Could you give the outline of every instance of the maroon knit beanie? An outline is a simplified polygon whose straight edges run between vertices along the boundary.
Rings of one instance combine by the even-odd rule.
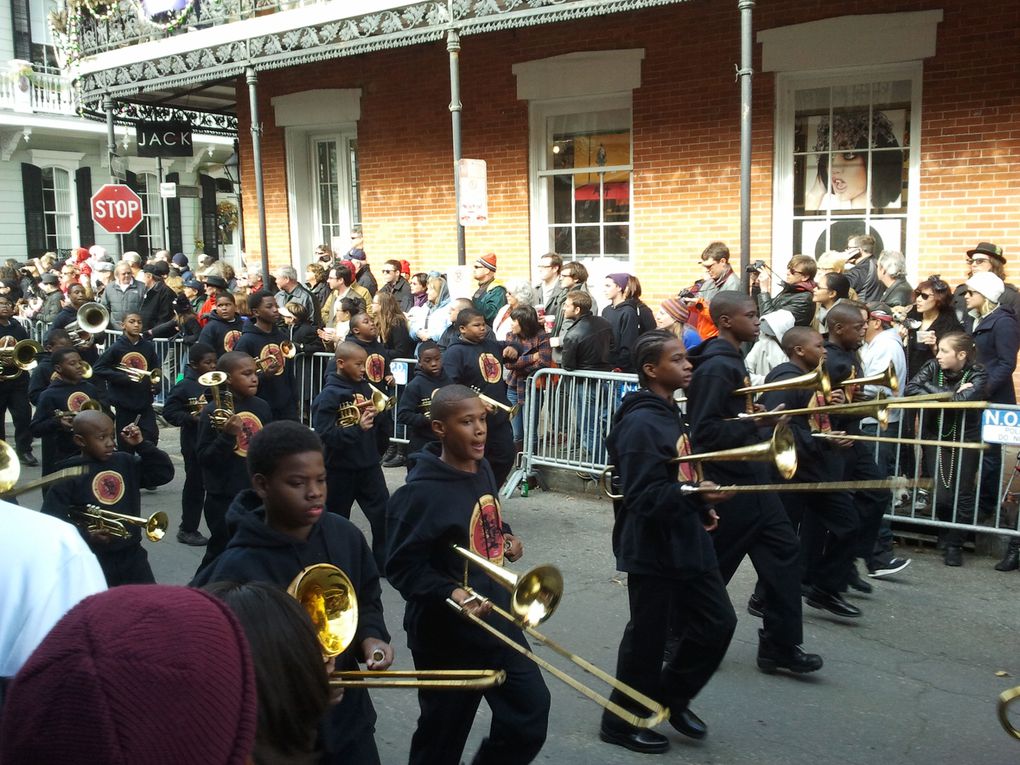
[[[0,732],[0,762],[129,765],[243,765],[252,749],[257,726],[257,700],[253,666],[244,633],[227,605],[204,592],[183,587],[141,585],[118,587],[83,600],[58,622],[13,680],[5,700],[3,723]]]

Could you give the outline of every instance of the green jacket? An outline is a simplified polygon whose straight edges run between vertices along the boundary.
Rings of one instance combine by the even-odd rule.
[[[500,308],[507,304],[506,288],[494,281],[480,287],[473,295],[473,303],[475,308],[483,314],[488,325],[491,326]]]

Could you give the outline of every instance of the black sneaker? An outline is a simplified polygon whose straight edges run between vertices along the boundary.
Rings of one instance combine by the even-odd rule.
[[[868,576],[871,578],[880,578],[893,575],[905,569],[911,563],[911,559],[900,558],[896,557],[883,564],[879,564],[874,568],[869,570]]]
[[[18,455],[21,464],[28,467],[38,467],[39,462],[31,451],[26,452]]]
[[[764,599],[753,593],[749,598],[747,605],[747,612],[752,616],[759,618],[763,618],[764,604]]]
[[[178,542],[186,545],[199,547],[208,545],[209,540],[198,531],[187,531],[179,529],[176,536]]]

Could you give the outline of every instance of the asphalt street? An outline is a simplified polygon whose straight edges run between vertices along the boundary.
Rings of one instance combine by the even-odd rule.
[[[962,569],[947,568],[932,551],[898,549],[914,563],[895,579],[876,581],[873,595],[852,597],[865,613],[853,623],[805,607],[805,649],[823,654],[826,667],[810,676],[764,675],[755,666],[758,621],[743,608],[754,585],[754,571],[747,561],[728,588],[739,617],[738,630],[722,667],[692,707],[711,729],[705,742],[688,741],[664,725],[674,744],[666,755],[638,755],[598,741],[599,708],[557,680],[547,677],[553,700],[548,740],[537,761],[581,765],[672,761],[701,765],[776,765],[940,763],[995,765],[1020,762],[1020,742],[1007,736],[996,721],[995,706],[999,692],[1020,682],[1020,573],[995,573],[992,559],[968,556]],[[551,562],[562,569],[567,589],[557,613],[540,629],[609,672],[614,669],[617,644],[627,620],[626,580],[616,572],[610,546],[611,505],[598,498],[533,491],[529,498],[515,497],[505,503],[504,513],[526,545],[525,557],[515,568]],[[161,446],[173,456],[179,473],[172,484],[143,496],[143,512],[167,511],[172,529],[161,543],[144,542],[160,583],[187,584],[202,555],[202,549],[183,546],[173,538],[179,518],[183,467],[177,448],[177,430],[163,430]],[[384,764],[405,762],[417,712],[416,694],[404,690],[373,691],[379,721],[376,736]],[[392,588],[384,584],[384,603],[397,654],[395,668],[412,668],[401,625],[404,602]],[[468,761],[488,726],[488,711],[483,703],[464,757]],[[385,470],[391,491],[403,481],[404,469]],[[40,507],[38,491],[22,496],[22,505]],[[368,524],[356,508],[353,520],[367,534]],[[24,471],[22,481],[38,476],[38,469]],[[538,649],[545,658],[556,659],[550,650]]]

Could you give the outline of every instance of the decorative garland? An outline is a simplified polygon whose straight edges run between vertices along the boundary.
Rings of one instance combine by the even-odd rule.
[[[216,210],[217,214],[217,224],[219,228],[225,231],[232,231],[236,229],[239,222],[238,209],[234,204],[228,201],[221,201],[217,206]]]
[[[184,7],[179,10],[170,10],[147,16],[143,4],[140,0],[132,0],[135,5],[139,18],[144,24],[148,24],[165,32],[173,31],[181,27],[188,20],[195,5],[196,0],[186,0]],[[165,17],[167,21],[157,21],[156,16]]]

